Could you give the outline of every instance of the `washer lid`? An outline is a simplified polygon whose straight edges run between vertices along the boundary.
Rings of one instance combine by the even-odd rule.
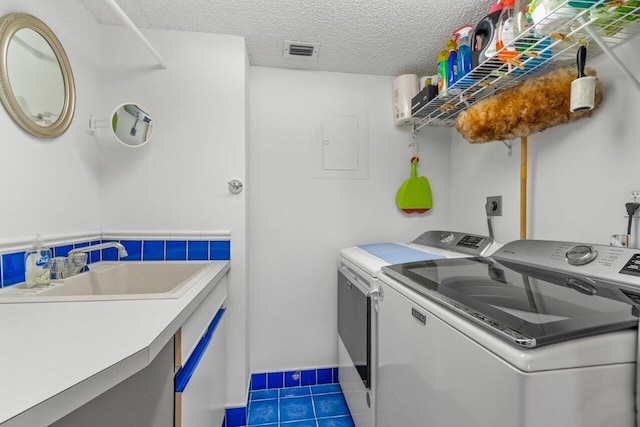
[[[401,264],[384,267],[383,271],[424,296],[438,302],[489,330],[506,340],[525,347],[534,347],[585,336],[629,328],[637,327],[639,312],[628,296],[612,283],[516,263],[501,263],[489,258],[458,258]]]
[[[490,237],[452,231],[431,230],[423,233],[412,242],[408,243],[387,242],[362,245],[340,249],[340,257],[356,265],[372,277],[377,278],[383,266],[404,263],[442,258],[457,258],[469,256],[482,256],[495,251],[500,245],[496,243]]]
[[[363,270],[370,276],[374,278],[378,277],[383,267],[394,263],[380,257],[383,253],[378,253],[374,254],[362,246],[381,247],[390,248],[392,244],[398,248],[404,248],[412,250],[412,255],[416,255],[413,259],[399,260],[396,258],[395,263],[399,263],[420,260],[430,260],[440,258],[458,258],[467,256],[461,253],[409,243],[383,243],[381,244],[367,245],[357,246],[341,249],[339,253],[341,258],[345,259],[356,265]],[[397,254],[407,254],[403,251],[398,251]],[[417,255],[422,254],[422,256]]]

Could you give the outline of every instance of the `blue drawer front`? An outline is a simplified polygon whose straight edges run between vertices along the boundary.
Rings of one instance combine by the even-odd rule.
[[[194,350],[185,364],[179,370],[175,378],[175,392],[183,392],[196,369],[201,359],[212,339],[215,331],[223,316],[227,308],[221,308],[218,311]]]

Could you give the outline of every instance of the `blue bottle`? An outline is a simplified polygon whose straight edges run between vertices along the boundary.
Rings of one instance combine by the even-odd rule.
[[[457,42],[457,71],[456,80],[460,80],[471,71],[472,67],[471,49],[469,39],[469,35],[473,30],[473,26],[469,25],[466,25],[453,32],[454,37]]]
[[[447,65],[447,87],[449,88],[456,82],[457,78],[457,49],[456,51],[457,43],[453,40],[448,40],[446,44],[448,50]]]

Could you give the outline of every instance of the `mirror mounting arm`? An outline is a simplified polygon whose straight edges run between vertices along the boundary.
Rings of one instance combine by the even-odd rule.
[[[86,132],[91,136],[95,135],[96,129],[101,128],[109,128],[108,122],[109,124],[109,119],[97,119],[92,115],[88,115],[86,118]]]

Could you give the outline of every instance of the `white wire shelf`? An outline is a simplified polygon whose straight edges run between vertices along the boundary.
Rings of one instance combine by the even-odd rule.
[[[640,34],[640,1],[636,0],[611,1],[607,0],[566,0],[533,26],[532,33],[528,32],[515,39],[516,55],[506,63],[497,58],[507,49],[500,50],[497,55],[480,64],[464,77],[413,114],[415,131],[427,126],[452,126],[460,113],[478,101],[518,84],[522,80],[562,66],[575,65],[577,49],[582,45],[588,45],[588,58],[593,58],[604,51],[609,54],[630,78],[634,79],[621,63],[611,50]]]

